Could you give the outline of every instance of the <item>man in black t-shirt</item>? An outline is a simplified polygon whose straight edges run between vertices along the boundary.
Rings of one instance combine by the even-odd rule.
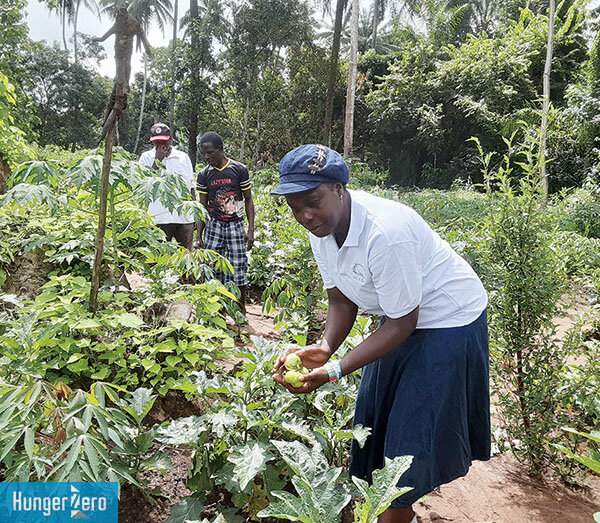
[[[233,281],[240,289],[241,295],[240,304],[244,313],[247,294],[247,258],[246,249],[251,250],[254,240],[254,207],[248,170],[242,163],[229,159],[224,155],[222,138],[216,132],[207,132],[200,139],[200,146],[203,157],[207,165],[197,176],[197,190],[200,196],[200,201],[207,209],[211,219],[206,224],[201,221],[197,228],[197,243],[198,247],[214,250],[226,257],[235,270],[233,274],[216,271],[217,276],[221,282]],[[244,210],[248,220],[248,231],[244,226]]]

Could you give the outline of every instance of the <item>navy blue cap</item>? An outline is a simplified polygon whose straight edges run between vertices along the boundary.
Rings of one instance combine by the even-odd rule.
[[[270,194],[275,195],[285,195],[312,190],[316,188],[322,183],[347,183],[349,179],[349,169],[341,154],[323,145],[309,144],[300,146],[287,153],[280,162],[279,169],[280,178],[279,185]]]

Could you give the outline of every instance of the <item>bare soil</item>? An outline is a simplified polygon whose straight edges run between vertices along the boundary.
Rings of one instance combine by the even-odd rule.
[[[480,523],[589,523],[593,521],[592,514],[600,509],[600,478],[590,476],[585,487],[576,489],[570,488],[559,481],[549,478],[533,479],[528,476],[524,466],[520,465],[510,454],[500,454],[492,457],[488,462],[474,462],[467,475],[441,487],[414,506],[420,523],[446,521]]]
[[[40,289],[48,280],[47,274],[52,270],[52,265],[44,261],[45,255],[41,249],[36,249],[16,257],[14,262],[8,270],[8,274],[7,279],[4,285],[4,289],[7,294],[13,294],[25,299],[33,299],[40,291]]]

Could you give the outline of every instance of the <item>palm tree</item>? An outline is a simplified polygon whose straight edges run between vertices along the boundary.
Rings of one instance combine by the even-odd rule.
[[[388,54],[398,50],[400,47],[394,41],[395,32],[394,34],[393,20],[388,20],[383,24],[379,23],[378,37],[375,51],[379,54]],[[372,19],[368,10],[361,10],[359,14],[358,37],[358,54],[363,54],[371,48],[372,36]],[[350,31],[350,21],[351,9],[344,15],[340,45],[340,57],[349,57],[351,40]],[[334,32],[332,24],[322,24],[323,29],[316,33],[316,39],[324,44],[330,47]]]
[[[333,108],[335,85],[337,74],[342,27],[342,23],[344,10],[347,4],[347,0],[336,0],[335,18],[334,27],[333,39],[330,58],[328,84],[327,91],[325,115],[324,121],[323,136],[324,143],[331,146],[331,131]]]
[[[71,20],[75,6],[73,0],[44,0],[45,3],[49,11],[58,11],[60,21],[62,28],[62,37],[64,50],[68,50],[66,35],[66,30],[69,20]]]
[[[205,0],[202,4],[196,0],[190,0],[189,10],[182,20],[182,27],[186,27],[186,38],[189,38],[191,58],[185,61],[190,70],[191,88],[188,97],[192,100],[199,100],[201,96],[201,78],[205,69],[214,66],[214,60],[211,54],[211,47],[213,39],[221,40],[227,31],[227,23],[223,16],[223,10],[220,0]],[[188,154],[194,168],[197,160],[197,144],[199,113],[199,103],[192,103],[189,108],[188,133]]]
[[[96,237],[96,247],[89,303],[89,310],[94,313],[97,311],[100,270],[102,261],[106,220],[109,177],[115,133],[115,125],[118,118],[126,108],[131,68],[131,60],[134,39],[137,38],[138,48],[142,43],[147,53],[152,52],[144,32],[152,19],[156,19],[162,29],[165,20],[170,18],[171,5],[170,0],[102,0],[103,12],[109,14],[114,21],[113,26],[102,36],[95,40],[104,42],[110,35],[115,35],[115,55],[116,73],[112,92],[106,108],[104,122],[99,140],[106,139],[101,180],[98,229]]]
[[[177,43],[178,13],[178,0],[174,0],[173,17],[173,27],[171,51],[171,69],[170,92],[170,106],[169,127],[173,130],[175,99],[175,56]]]
[[[114,21],[112,27],[102,36],[94,40],[101,42],[113,35],[115,36],[115,57],[116,71],[112,94],[108,104],[100,140],[106,137],[110,128],[125,108],[129,89],[129,82],[134,39],[137,39],[137,47],[143,46],[147,53],[151,55],[151,49],[146,37],[145,32],[151,20],[155,18],[160,27],[164,29],[164,21],[170,19],[171,5],[170,0],[102,0],[102,13],[108,13]]]
[[[373,0],[373,9],[371,41],[371,49],[376,49],[377,39],[377,35],[378,29],[380,22],[384,17],[387,5],[387,0]]]
[[[70,19],[73,25],[73,39],[74,61],[77,62],[78,60],[78,50],[77,33],[79,14],[80,8],[82,4],[86,7],[92,10],[97,10],[98,6],[96,0],[75,0],[74,5],[74,9],[72,15]]]

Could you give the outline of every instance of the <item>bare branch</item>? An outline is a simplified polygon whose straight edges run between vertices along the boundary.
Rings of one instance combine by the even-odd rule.
[[[115,25],[113,25],[103,36],[99,37],[94,37],[92,40],[96,42],[102,42],[115,33]]]

